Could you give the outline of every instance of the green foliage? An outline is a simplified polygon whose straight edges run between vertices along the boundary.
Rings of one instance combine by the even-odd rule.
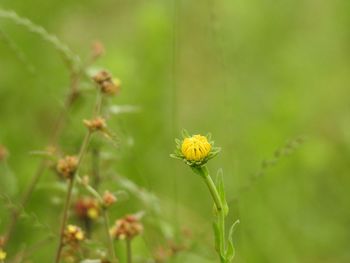
[[[86,63],[90,55],[89,48],[94,40],[103,41],[107,53],[94,65],[94,69],[106,68],[123,81],[120,96],[109,101],[109,105],[131,105],[138,108],[113,108],[109,111],[108,125],[118,138],[117,148],[102,139],[94,141],[94,146],[103,147],[100,160],[105,172],[101,176],[109,179],[119,174],[158,197],[162,218],[170,226],[177,245],[186,239],[186,247],[168,262],[218,262],[213,246],[208,193],[190,170],[169,159],[168,154],[173,148],[173,140],[181,126],[193,131],[210,131],[225,153],[210,161],[210,167],[222,167],[225,172],[226,198],[230,212],[225,220],[232,223],[237,217],[242,221],[234,235],[235,255],[234,262],[305,263],[350,262],[348,224],[350,220],[348,205],[350,143],[349,104],[349,58],[348,35],[350,6],[348,0],[328,1],[276,1],[240,0],[206,1],[200,4],[196,1],[86,1],[2,0],[1,10],[14,10],[19,18],[26,17],[55,36]],[[9,149],[8,168],[16,178],[17,194],[9,196],[13,206],[17,207],[20,193],[24,192],[42,157],[29,154],[35,150],[43,151],[49,140],[54,121],[63,105],[68,89],[70,75],[58,56],[57,48],[36,33],[29,33],[26,26],[13,24],[13,19],[1,17],[0,22],[0,142]],[[25,212],[33,213],[56,234],[64,191],[54,172],[46,170]],[[85,77],[80,85],[82,94],[68,113],[70,117],[59,141],[63,152],[76,153],[85,130],[80,121],[90,115],[94,89]],[[46,230],[40,231],[31,227],[32,218],[19,222],[14,241],[7,249],[9,259],[25,246],[31,248],[46,236]],[[149,227],[135,245],[136,258],[152,258],[155,249],[168,243],[157,230]],[[130,194],[111,212],[111,221],[124,214],[141,210],[144,206],[137,197]],[[44,243],[23,261],[50,262],[57,243],[52,240]],[[272,154],[277,147],[300,136],[308,139],[303,146],[276,156]],[[0,231],[2,236],[10,220],[7,197],[0,202]],[[0,193],[12,193],[11,187],[5,187],[7,169],[0,169]],[[121,188],[119,182],[100,185],[115,192]],[[91,172],[87,164],[80,175]],[[104,252],[102,239],[96,250]],[[190,229],[185,236],[181,232],[182,228]],[[133,114],[118,114],[123,111],[133,111]],[[90,156],[85,161],[91,165]]]

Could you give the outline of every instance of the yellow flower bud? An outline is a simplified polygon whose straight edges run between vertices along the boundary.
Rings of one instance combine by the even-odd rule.
[[[189,161],[200,161],[207,157],[210,152],[212,145],[208,142],[207,137],[200,135],[194,135],[194,136],[187,138],[184,139],[181,147],[181,151],[185,158]]]

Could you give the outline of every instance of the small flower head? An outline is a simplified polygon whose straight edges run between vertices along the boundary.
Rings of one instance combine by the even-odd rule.
[[[66,156],[58,161],[56,168],[59,174],[63,176],[63,177],[67,179],[71,179],[74,175],[78,165],[78,161],[77,157],[73,156]]]
[[[100,213],[100,208],[97,200],[93,198],[89,197],[84,197],[80,198],[76,201],[74,209],[76,214],[80,219],[89,220],[95,220],[99,217]]]
[[[106,128],[107,127],[105,119],[101,117],[97,117],[97,118],[90,120],[84,120],[83,122],[85,125],[91,132],[96,131],[104,131]]]
[[[216,156],[220,152],[220,148],[214,146],[214,142],[210,140],[210,135],[205,136],[197,134],[190,136],[184,129],[182,136],[183,136],[182,140],[176,139],[176,143],[177,145],[174,154],[171,155],[171,157],[184,160],[183,161],[187,164],[192,167],[199,167],[207,163],[207,161],[211,159]]]
[[[108,95],[114,95],[118,93],[120,89],[121,85],[121,83],[119,79],[113,79],[111,74],[106,71],[100,71],[100,72],[96,74],[93,78],[93,79],[99,87],[102,93]]]
[[[117,200],[116,196],[109,192],[110,191],[105,191],[103,197],[103,205],[106,207],[108,207],[115,203]]]
[[[3,250],[0,248],[0,261],[2,261],[6,259],[7,253]]]
[[[72,225],[68,225],[65,230],[64,235],[64,242],[67,244],[76,244],[84,240],[85,236],[83,231],[78,226]]]
[[[110,229],[110,233],[112,237],[118,240],[123,240],[127,239],[130,240],[132,239],[143,232],[143,226],[136,215],[128,215],[123,218],[116,221],[114,226]]]

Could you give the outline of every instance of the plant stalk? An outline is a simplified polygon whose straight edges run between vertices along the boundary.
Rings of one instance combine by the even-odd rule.
[[[205,166],[200,168],[200,173],[206,184],[210,192],[216,207],[217,211],[218,223],[218,227],[220,235],[220,245],[219,249],[221,254],[225,252],[226,249],[225,244],[225,216],[222,201],[218,192],[217,188],[210,175],[209,174],[208,168]],[[221,262],[223,260],[220,255]]]

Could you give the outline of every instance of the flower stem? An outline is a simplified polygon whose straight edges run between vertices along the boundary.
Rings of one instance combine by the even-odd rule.
[[[83,159],[87,149],[92,133],[88,131],[83,141],[78,157],[78,162],[76,170],[74,174],[70,180],[68,186],[66,202],[65,201],[63,216],[61,225],[60,229],[60,233],[59,242],[57,250],[55,263],[59,263],[60,262],[61,252],[64,245],[63,243],[63,239],[65,227],[67,223],[68,217],[68,212],[70,205],[71,197],[76,175],[78,172]]]
[[[110,234],[109,233],[109,219],[107,211],[107,208],[103,208],[102,211],[103,213],[104,223],[106,234],[109,249],[109,253],[113,263],[117,262],[117,261],[114,248],[113,240]]]
[[[73,179],[74,178],[70,179],[68,185],[68,189],[65,203],[64,208],[63,216],[61,225],[60,229],[60,233],[58,249],[57,250],[55,262],[58,263],[60,260],[61,253],[63,246],[63,239],[65,227],[68,217],[68,213],[71,196],[74,183]]]
[[[126,241],[126,245],[127,259],[127,263],[132,263],[132,252],[131,243],[131,239],[128,239],[127,237]]]
[[[226,249],[225,246],[225,213],[223,207],[222,201],[218,192],[217,188],[209,174],[208,168],[205,166],[202,167],[198,169],[200,169],[199,171],[207,186],[210,192],[215,204],[217,211],[217,213],[218,221],[217,221],[219,233],[219,252],[221,261],[224,262],[222,258],[222,256]]]
[[[223,209],[222,202],[216,187],[212,179],[209,174],[208,168],[205,166],[200,168],[201,174],[210,192],[216,207],[218,211],[224,210]]]

